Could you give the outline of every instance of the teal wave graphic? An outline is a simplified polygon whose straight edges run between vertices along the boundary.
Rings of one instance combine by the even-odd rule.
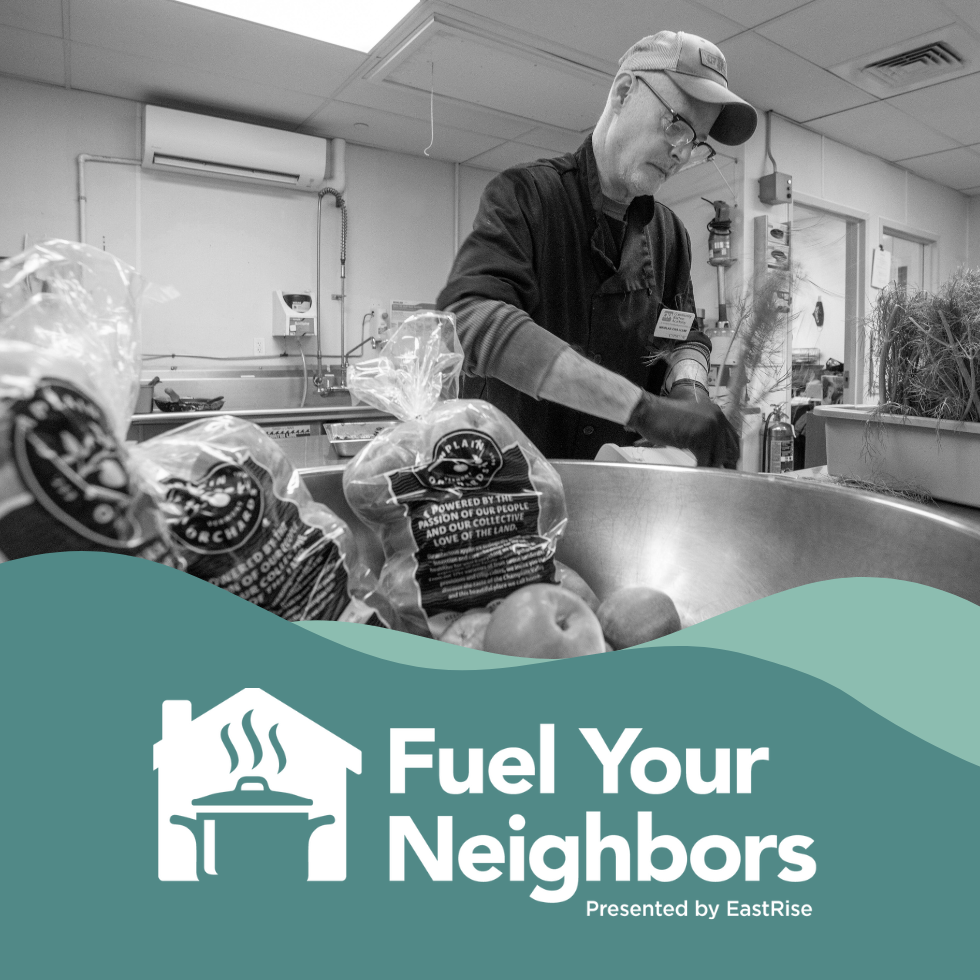
[[[830,683],[893,723],[956,756],[980,764],[980,606],[930,587],[892,579],[852,578],[813,583],[762,599],[643,646],[653,651],[681,647],[706,647],[737,652],[792,668]],[[400,663],[429,668],[455,670],[490,669],[552,663],[489,654],[358,624],[302,623],[304,628],[361,652]]]
[[[980,766],[980,606],[929,587],[890,579],[851,578],[814,583],[762,599],[645,646],[653,657],[662,651],[700,647],[736,652],[806,673],[835,686],[891,722],[957,757]],[[66,553],[37,556],[0,564],[0,611],[11,614],[30,600],[34,589],[48,589],[53,582],[99,582],[101,591],[86,600],[121,623],[127,602],[149,622],[163,608],[179,609],[187,638],[213,637],[213,644],[225,643],[221,618],[247,619],[255,631],[277,634],[294,627],[242,600],[191,576],[141,560],[94,553]],[[299,624],[307,631],[351,649],[383,660],[452,672],[535,666],[544,670],[562,669],[552,662],[498,656],[364,625],[328,622]],[[603,664],[622,654],[611,653],[588,659]],[[51,632],[48,623],[37,620],[38,638]],[[270,656],[268,668],[274,674],[276,658]],[[145,628],[132,625],[131,636]]]
[[[422,637],[358,623],[308,621],[296,624],[309,631],[357,651],[397,663],[434,669],[457,670],[482,670],[538,665],[549,662],[501,655],[465,648]]]
[[[957,654],[976,656],[977,612],[913,586],[855,582],[804,589],[787,606],[765,600],[710,623],[720,649],[693,646],[695,629],[650,647],[554,664],[516,675],[502,670],[423,670],[360,653],[292,625],[187,574],[115,555],[65,554],[0,564],[1,739],[32,731],[7,761],[4,779],[28,800],[46,800],[53,784],[70,806],[71,833],[65,833],[65,807],[7,806],[0,811],[6,893],[4,960],[15,977],[77,976],[79,961],[97,963],[99,979],[195,976],[270,977],[285,973],[348,976],[424,975],[478,980],[537,973],[574,980],[611,973],[800,980],[863,977],[909,980],[970,976],[976,972],[977,868],[980,864],[980,767],[913,736],[830,684],[762,657],[797,657],[796,666],[825,670],[863,663],[868,686],[913,689],[941,709],[974,717],[976,688]],[[216,830],[219,875],[210,884],[158,880],[157,826],[159,778],[172,769],[164,701],[180,699],[195,720],[251,686],[260,688],[363,753],[361,772],[345,774],[346,881],[308,882],[308,825],[283,835],[292,817],[273,815],[274,835],[232,816]],[[819,871],[809,882],[780,880],[777,849],[759,855],[759,874],[712,882],[688,869],[676,882],[613,880],[619,855],[605,851],[597,880],[587,880],[588,816],[599,810],[593,839],[617,834],[639,860],[638,813],[654,811],[652,833],[675,836],[688,849],[709,835],[726,835],[747,857],[749,840],[806,835]],[[537,760],[544,723],[554,724],[555,792],[538,793],[539,765],[527,794],[447,795],[435,769],[409,769],[406,795],[390,793],[390,726],[432,726],[436,739],[412,752],[455,746],[458,779],[469,747],[522,746]],[[660,745],[686,760],[685,748],[701,746],[705,778],[716,774],[714,747],[769,746],[769,760],[755,767],[751,792],[702,795],[686,782],[667,795],[651,796],[633,779],[631,759],[624,757],[617,794],[605,793],[603,767],[581,734],[581,726],[594,727],[610,745],[627,726],[642,729],[629,755]],[[389,882],[391,814],[409,814],[430,847],[438,847],[438,815],[452,815],[451,882],[432,881],[410,853],[404,881]],[[455,859],[462,841],[488,834],[506,848],[514,812],[521,813],[526,849],[520,879],[471,880]],[[546,835],[577,844],[577,892],[561,905],[534,902],[531,848]],[[65,743],[97,744],[113,798],[126,801],[126,820],[106,819],[107,784],[84,766],[57,767]],[[685,917],[588,917],[588,903],[685,903]],[[815,914],[801,919],[730,917],[725,907],[776,900],[808,903]],[[212,735],[243,711],[206,724],[208,751],[224,769]],[[277,942],[256,941],[256,895],[274,897],[262,904],[262,931]],[[398,634],[371,632],[379,652],[402,641]],[[455,663],[494,662],[453,648]],[[302,761],[287,727],[290,768]],[[716,920],[699,915],[697,902],[718,908]],[[753,655],[727,651],[742,642]]]

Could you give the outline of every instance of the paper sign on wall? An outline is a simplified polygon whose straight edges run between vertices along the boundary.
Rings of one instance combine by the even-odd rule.
[[[879,248],[873,251],[871,278],[871,287],[878,289],[885,288],[890,280],[892,253],[879,247]]]

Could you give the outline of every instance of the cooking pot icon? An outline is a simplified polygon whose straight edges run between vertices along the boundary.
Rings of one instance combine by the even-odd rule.
[[[192,805],[199,808],[195,818],[172,814],[169,823],[187,828],[195,837],[198,881],[213,880],[220,874],[221,880],[248,881],[264,880],[301,881],[307,878],[309,839],[315,829],[336,822],[333,814],[310,819],[308,809],[313,801],[296,795],[273,791],[264,777],[245,776],[239,779],[234,790],[218,793],[192,800]],[[217,843],[220,839],[220,858]]]

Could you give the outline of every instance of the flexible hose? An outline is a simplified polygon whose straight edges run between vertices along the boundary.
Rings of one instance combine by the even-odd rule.
[[[306,404],[308,385],[308,374],[306,357],[303,348],[302,337],[297,337],[298,346],[302,361],[303,371],[303,393],[300,408],[304,408]]]

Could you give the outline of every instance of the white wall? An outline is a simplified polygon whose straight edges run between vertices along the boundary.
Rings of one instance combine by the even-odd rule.
[[[881,160],[850,148],[774,115],[772,127],[772,150],[780,171],[792,175],[794,194],[816,199],[831,208],[836,206],[865,214],[867,218],[868,250],[877,243],[881,228],[888,225],[938,238],[938,275],[940,280],[947,278],[967,257],[970,202],[963,194],[916,176]],[[765,153],[765,124],[761,120],[757,132],[743,149],[745,161],[745,218],[750,219],[758,214],[769,213],[774,221],[785,221],[786,207],[762,205],[758,198],[758,178],[772,169]],[[747,220],[742,243],[751,251],[752,224]]]
[[[147,304],[144,313],[144,351],[241,358],[251,356],[254,337],[264,337],[269,355],[283,350],[271,337],[272,289],[312,289],[315,276],[316,195],[95,163],[87,164],[88,243],[103,246],[138,268],[149,281],[177,288],[179,298],[167,304]],[[0,161],[0,255],[16,254],[24,243],[55,237],[77,239],[76,156],[81,153],[137,158],[140,154],[142,106],[133,102],[0,77],[0,131],[4,136]],[[453,257],[453,165],[349,144],[347,154],[349,230],[347,258],[347,348],[359,341],[361,320],[373,302],[397,299],[433,302],[444,284]],[[339,354],[339,304],[329,297],[339,291],[340,214],[330,196],[323,200],[322,304],[324,315],[323,346],[327,354]],[[462,199],[472,206],[490,173],[461,167]],[[178,366],[201,367],[209,362],[177,359]],[[306,339],[307,352],[315,350],[315,340]]]
[[[969,221],[968,225],[969,231],[969,247],[968,262],[971,267],[980,267],[980,195],[970,198]]]
[[[459,167],[459,218],[458,239],[461,244],[472,230],[482,193],[487,184],[495,175],[493,171],[464,166]]]
[[[923,179],[875,157],[857,151],[774,115],[772,122],[772,151],[780,171],[792,175],[794,195],[820,207],[864,220],[866,230],[862,316],[869,312],[876,293],[870,288],[870,251],[877,245],[884,226],[937,240],[935,286],[968,260],[970,229],[970,201],[961,193]],[[753,218],[766,213],[774,223],[787,220],[787,209],[784,205],[766,206],[758,200],[758,178],[773,169],[765,151],[765,125],[762,119],[755,135],[740,151],[744,156],[743,202],[739,233],[741,254],[753,256]],[[859,400],[864,397],[864,358],[859,356],[856,364],[845,363],[852,374],[852,386],[847,396]],[[808,318],[811,308],[799,296],[795,305]],[[975,235],[980,233],[980,220],[973,225]]]
[[[170,304],[146,308],[144,349],[239,358],[252,355],[252,338],[263,336],[270,351],[280,351],[271,341],[271,293],[274,288],[310,288],[314,277],[315,196],[98,164],[88,165],[89,242],[104,246],[138,267],[150,280],[175,287],[182,295]],[[18,252],[24,240],[77,236],[76,156],[80,153],[138,157],[142,106],[133,102],[0,77],[0,255]],[[349,347],[359,339],[361,319],[373,302],[395,299],[433,301],[444,283],[452,260],[454,173],[453,165],[349,144],[347,162],[349,215],[347,334]],[[980,264],[980,199],[970,199],[774,116],[772,145],[780,169],[793,175],[795,193],[868,216],[868,249],[886,224],[937,236],[939,277],[946,277],[961,263]],[[711,320],[718,314],[715,271],[707,265],[707,221],[712,212],[700,197],[731,197],[713,166],[704,166],[673,178],[663,197],[678,211],[693,238],[695,298]],[[737,194],[730,292],[751,275],[752,217],[768,212],[774,221],[785,220],[785,207],[766,207],[758,201],[757,178],[770,169],[764,150],[763,125],[750,142],[722,159],[722,169]],[[322,282],[325,350],[339,353],[339,309],[329,294],[339,291],[339,213],[329,197],[324,199]],[[468,233],[490,171],[459,167],[459,240]]]
[[[0,133],[3,139],[0,154],[0,255],[10,255],[20,251],[25,234],[30,243],[54,237],[74,239],[77,235],[75,158],[81,151],[120,156],[133,156],[139,140],[140,115],[137,103],[0,77]]]
[[[780,171],[792,175],[794,195],[828,210],[866,221],[866,252],[876,244],[884,226],[937,239],[936,285],[963,263],[980,264],[980,198],[969,199],[960,193],[931,182],[775,116],[772,127],[772,150]],[[832,224],[813,226],[812,215],[799,209],[802,226],[793,258],[802,263],[804,273],[824,289],[802,280],[793,301],[799,315],[795,320],[793,347],[820,347],[822,359],[833,357],[846,362],[843,346],[843,298],[844,287],[843,248],[831,248]],[[774,224],[787,221],[787,207],[763,205],[758,198],[758,179],[773,168],[766,155],[764,119],[756,133],[742,148],[721,148],[724,154],[736,158],[736,164],[719,156],[724,175],[736,191],[738,206],[733,213],[733,254],[737,261],[728,273],[728,300],[753,279],[754,270],[754,218],[766,214]],[[705,308],[709,321],[717,315],[717,290],[712,269],[707,264],[707,233],[704,226],[712,212],[700,198],[732,197],[714,167],[706,165],[678,174],[665,186],[660,198],[677,212],[689,230],[694,251],[693,275],[697,305]],[[825,306],[825,328],[817,329],[811,315],[818,294]],[[869,260],[865,266],[864,313],[873,302]]]

